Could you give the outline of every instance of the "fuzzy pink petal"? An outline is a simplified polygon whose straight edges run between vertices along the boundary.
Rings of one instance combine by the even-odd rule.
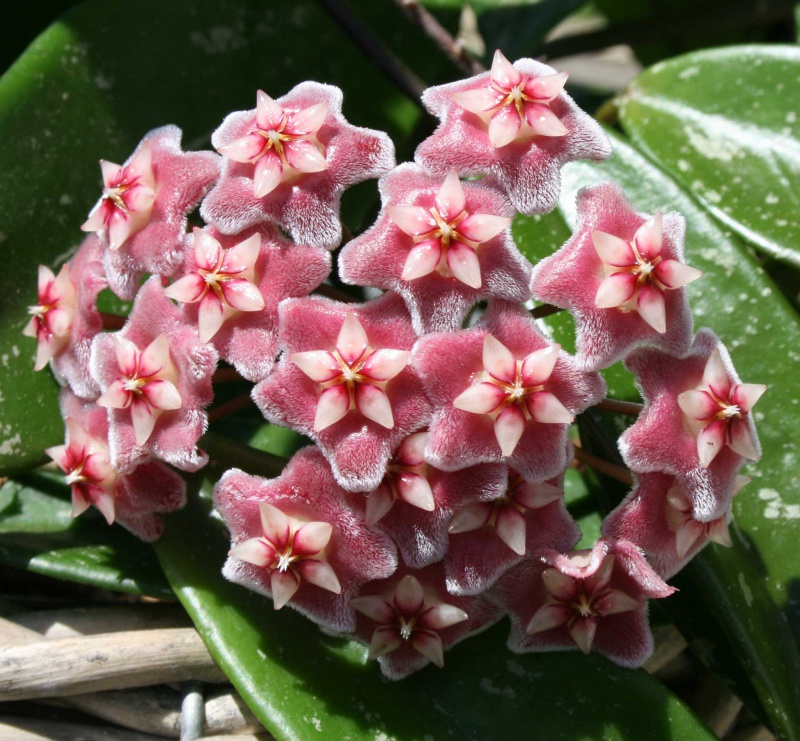
[[[766,385],[745,383],[746,384],[737,384],[733,389],[731,401],[738,406],[741,411],[746,414],[750,412],[752,408],[766,390]]]
[[[285,155],[289,164],[298,171],[306,173],[311,173],[322,172],[328,168],[328,163],[324,154],[309,141],[305,140],[299,140],[297,141],[287,142],[284,147]]]
[[[176,281],[164,289],[165,295],[170,298],[179,302],[190,303],[198,301],[207,285],[201,276],[197,273],[191,273]]]
[[[700,462],[703,467],[708,468],[721,450],[725,443],[725,425],[723,421],[715,421],[706,427],[698,434],[697,441],[697,449]]]
[[[270,150],[265,153],[256,163],[253,178],[253,182],[254,194],[256,198],[263,198],[273,192],[281,182],[283,175],[283,167],[280,158],[274,151]]]
[[[263,309],[265,305],[263,296],[257,287],[248,280],[235,278],[230,280],[224,281],[221,285],[222,292],[229,306],[239,311],[248,312],[259,311]]]
[[[362,367],[362,373],[371,379],[378,381],[387,381],[393,378],[401,372],[408,364],[411,355],[410,351],[387,349],[382,349],[374,352],[370,355]]]
[[[761,457],[752,436],[749,424],[745,419],[734,419],[729,422],[730,426],[729,433],[730,437],[729,444],[732,450],[738,454],[750,460],[757,460]]]
[[[597,291],[595,298],[595,306],[598,308],[614,308],[622,305],[632,298],[636,289],[637,281],[635,276],[626,272],[618,272],[610,275],[602,281]]]
[[[637,231],[634,238],[634,242],[639,252],[645,259],[652,260],[661,255],[663,236],[663,230],[662,225],[663,217],[661,213],[657,213],[653,218],[645,222]]]
[[[525,429],[525,417],[518,407],[514,406],[509,406],[498,415],[494,425],[494,430],[497,441],[503,455],[508,456],[512,455]]]
[[[238,138],[226,145],[218,147],[217,151],[224,156],[237,162],[244,163],[250,163],[261,153],[267,142],[260,134],[252,133],[245,136]]]
[[[556,363],[558,359],[561,347],[558,343],[533,352],[526,356],[522,364],[521,372],[522,380],[526,386],[539,386],[545,384],[550,378]]]
[[[545,604],[534,613],[526,627],[526,633],[533,634],[546,631],[564,625],[572,616],[572,610],[565,606],[560,604]]]
[[[198,331],[201,342],[209,342],[217,333],[224,323],[225,317],[225,309],[221,302],[213,292],[209,291],[200,302],[198,312]]]
[[[341,373],[341,369],[335,357],[329,352],[322,350],[293,353],[289,358],[303,373],[313,380],[319,383],[324,383],[338,377]]]
[[[257,93],[256,120],[259,128],[266,131],[278,129],[284,117],[284,112],[282,106],[260,89]]]
[[[437,267],[441,258],[441,242],[438,238],[420,242],[413,247],[409,252],[403,267],[403,271],[401,276],[403,280],[408,281],[423,277],[433,272]]]
[[[292,598],[299,588],[300,582],[294,574],[290,572],[283,572],[276,570],[270,576],[270,584],[273,595],[274,609],[278,610],[284,606]]]
[[[392,429],[394,425],[394,419],[391,404],[385,392],[378,387],[366,384],[359,384],[355,390],[355,401],[357,409],[366,417],[387,429]]]
[[[418,580],[412,575],[406,575],[397,585],[394,594],[394,602],[400,612],[406,616],[412,616],[419,612],[423,605],[424,599],[424,591],[422,586]]]
[[[446,177],[435,197],[435,205],[438,212],[445,221],[450,222],[462,213],[465,207],[465,195],[458,174],[455,170],[451,170]]]
[[[495,527],[498,535],[503,542],[513,551],[519,555],[525,555],[526,549],[526,523],[524,515],[516,509],[512,507],[502,507],[496,519]]]
[[[515,106],[505,105],[492,116],[488,130],[489,139],[492,146],[498,149],[508,145],[516,139],[519,133],[521,126],[521,122]]]
[[[491,79],[499,85],[509,89],[521,83],[522,79],[520,74],[503,54],[500,50],[496,50],[493,59],[491,69]]]
[[[482,115],[489,112],[503,101],[504,95],[493,88],[489,87],[482,87],[476,89],[457,92],[452,95],[452,100],[458,105],[468,111],[477,115]]]
[[[512,220],[508,217],[485,214],[469,214],[457,227],[459,233],[471,241],[478,243],[484,243],[490,240],[499,234],[510,225]]]
[[[314,559],[310,560],[301,561],[297,567],[305,581],[335,594],[340,594],[342,590],[341,585],[332,567],[328,562]]]
[[[318,554],[321,550],[327,546],[332,534],[332,526],[326,522],[307,522],[300,527],[294,535],[293,546],[293,552],[299,555],[312,556]]]
[[[470,247],[460,242],[453,242],[448,249],[446,259],[447,264],[454,276],[463,283],[473,288],[477,289],[481,288],[482,280],[480,263],[476,252]]]
[[[319,432],[340,421],[347,413],[350,407],[350,396],[345,386],[339,385],[324,390],[321,394],[317,402],[313,428],[315,432]]]
[[[490,383],[480,383],[468,388],[453,400],[453,406],[464,411],[480,414],[489,413],[493,412],[505,398],[506,395],[504,391],[494,384]]]
[[[631,244],[627,241],[611,234],[598,230],[594,230],[591,235],[593,245],[597,254],[603,262],[613,266],[622,267],[634,265],[636,260]]]
[[[637,308],[640,315],[644,321],[662,335],[666,332],[666,307],[664,294],[660,289],[648,282],[641,287],[637,301]]]
[[[536,135],[550,137],[560,137],[567,134],[568,130],[556,114],[546,105],[534,103],[526,103],[524,107],[525,120]]]
[[[424,208],[417,206],[389,206],[386,210],[391,220],[405,233],[411,236],[419,236],[428,233],[436,228],[436,223],[430,211]]]
[[[484,338],[482,355],[482,359],[484,367],[495,379],[509,383],[513,383],[515,378],[516,370],[516,359],[512,353],[498,340],[492,334],[487,334]]]
[[[348,312],[345,317],[344,321],[338,335],[336,343],[336,349],[341,357],[349,364],[354,363],[361,358],[367,347],[368,342],[366,333],[356,314],[352,312]]]
[[[537,422],[552,424],[571,424],[575,417],[567,410],[556,396],[549,392],[545,391],[541,391],[530,395],[527,399],[529,412]]]
[[[327,115],[329,110],[329,106],[327,102],[322,102],[311,106],[291,115],[286,128],[287,133],[297,136],[307,136],[316,134],[323,124]]]
[[[431,512],[435,510],[435,500],[429,482],[425,477],[413,472],[403,472],[397,478],[396,484],[399,496],[406,502],[420,509]]]
[[[657,279],[666,286],[671,289],[676,289],[686,285],[703,276],[703,271],[689,266],[677,260],[670,259],[666,259],[659,262],[653,271]]]

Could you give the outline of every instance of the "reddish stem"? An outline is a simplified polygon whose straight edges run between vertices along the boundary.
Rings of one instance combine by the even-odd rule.
[[[212,409],[208,415],[209,423],[215,422],[250,406],[253,402],[249,394],[245,394],[234,398]]]
[[[603,411],[634,416],[638,416],[644,408],[644,404],[607,398],[595,405],[595,408]]]
[[[105,312],[99,312],[104,330],[110,330],[114,331],[122,329],[127,321],[127,317]]]
[[[574,456],[577,461],[594,469],[602,474],[629,486],[633,485],[633,478],[631,472],[627,469],[609,462],[576,446],[574,452]]]

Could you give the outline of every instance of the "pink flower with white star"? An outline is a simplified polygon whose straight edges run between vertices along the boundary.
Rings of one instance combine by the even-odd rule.
[[[214,329],[208,340],[220,352],[220,358],[232,364],[243,377],[254,382],[262,381],[272,369],[279,350],[277,341],[278,305],[283,298],[308,296],[330,273],[330,253],[321,248],[295,244],[282,236],[275,227],[265,223],[237,235],[226,236],[209,227],[187,235],[184,266],[177,274],[178,280],[165,290],[166,295],[181,302],[185,320],[200,329],[201,341]],[[258,306],[257,290],[262,305],[260,309],[242,309],[243,306]],[[246,256],[247,268],[241,263],[242,253],[249,252]],[[241,282],[246,280],[252,288]]]
[[[728,547],[732,544],[728,527],[731,516],[731,510],[717,518],[704,522],[696,519],[692,502],[673,476],[661,473],[637,474],[638,485],[619,506],[604,519],[603,532],[604,536],[632,541],[645,552],[655,571],[664,579],[668,579],[679,571],[710,541]],[[746,477],[738,475],[734,487],[734,496],[750,480]]]
[[[653,217],[635,211],[617,184],[608,182],[582,189],[577,195],[577,226],[574,234],[560,250],[535,266],[531,282],[531,291],[536,299],[568,309],[576,319],[577,357],[589,370],[611,366],[637,344],[650,344],[675,354],[686,352],[691,341],[692,321],[685,285],[701,276],[702,272],[683,264],[685,220],[677,213],[658,214]]]
[[[567,434],[573,415],[600,400],[605,392],[605,384],[598,374],[579,371],[574,360],[540,333],[528,312],[516,305],[496,301],[491,303],[481,323],[476,327],[458,332],[431,334],[420,339],[412,360],[435,407],[426,458],[442,470],[454,470],[484,462],[507,462],[529,482],[536,483],[558,475],[567,464]]]
[[[444,561],[448,591],[454,594],[478,594],[490,588],[502,574],[521,560],[543,548],[568,551],[580,540],[580,531],[564,505],[561,478],[535,484],[528,483],[515,471],[509,470],[503,493],[494,500],[471,503],[456,509],[449,527],[449,545]]]
[[[546,213],[556,205],[560,189],[560,167],[567,162],[582,159],[603,160],[611,155],[611,145],[598,123],[580,109],[562,88],[566,77],[547,65],[530,59],[521,59],[511,65],[499,51],[495,55],[492,71],[464,80],[427,89],[421,98],[429,112],[442,120],[433,135],[421,143],[416,153],[416,160],[432,173],[444,175],[453,168],[463,175],[493,175],[506,191],[517,210],[526,214]]]
[[[205,221],[224,234],[234,234],[265,221],[272,221],[287,229],[295,242],[333,249],[341,242],[340,202],[343,191],[353,184],[385,174],[394,166],[394,146],[384,133],[350,125],[342,115],[342,91],[337,87],[305,81],[276,101],[261,92],[257,97],[257,109],[230,114],[212,136],[212,145],[224,155],[222,178],[202,203],[201,214]]]
[[[85,231],[97,232],[108,248],[104,259],[110,288],[123,299],[130,300],[135,296],[145,273],[171,276],[183,260],[182,242],[186,229],[187,217],[218,178],[221,158],[214,152],[183,152],[180,145],[182,133],[178,127],[170,125],[153,130],[146,135],[132,156],[121,166],[101,160],[104,187],[102,196],[81,228]]]
[[[448,595],[444,588],[444,579],[439,564],[414,572],[402,567],[392,579],[367,584],[360,595],[349,603],[358,613],[357,637],[369,646],[369,660],[378,659],[382,672],[390,679],[401,679],[431,663],[441,668],[444,663],[444,651],[465,638],[492,625],[501,615],[499,610],[482,597],[460,597]]]
[[[390,576],[398,566],[395,546],[386,535],[368,527],[362,513],[348,505],[349,495],[335,482],[328,464],[317,448],[308,446],[295,454],[279,477],[269,480],[249,475],[237,469],[228,471],[214,488],[214,503],[231,533],[232,547],[223,571],[226,579],[273,598],[276,609],[288,604],[330,631],[349,632],[355,628],[354,614],[347,603],[364,583]]]
[[[626,465],[636,473],[661,472],[675,476],[692,502],[695,518],[707,522],[724,515],[729,507],[737,474],[744,461],[743,450],[752,460],[760,456],[760,447],[750,409],[765,387],[753,384],[741,384],[726,350],[712,331],[704,328],[698,332],[691,348],[685,357],[677,358],[660,350],[645,348],[634,351],[627,359],[625,366],[635,374],[645,401],[645,407],[635,423],[620,437],[619,446]],[[712,412],[720,418],[696,419],[687,415],[682,405],[696,416]],[[734,389],[740,389],[735,398],[731,398]]]
[[[346,283],[391,289],[404,297],[418,332],[447,331],[459,327],[474,302],[494,296],[517,302],[526,300],[530,266],[515,247],[509,228],[514,211],[504,194],[486,181],[461,182],[454,170],[444,178],[429,175],[416,165],[405,162],[380,181],[383,209],[374,226],[345,245],[339,259],[341,277]]]
[[[143,540],[151,542],[159,538],[163,530],[163,523],[159,515],[177,510],[185,504],[185,483],[179,475],[162,464],[150,461],[144,463],[126,474],[119,473],[111,464],[108,443],[108,420],[106,411],[93,403],[83,401],[67,390],[61,392],[61,410],[66,422],[66,441],[64,445],[48,448],[46,452],[64,472],[72,494],[72,517],[77,517],[94,504],[109,524],[117,522]]]
[[[268,420],[300,431],[317,442],[329,461],[340,484],[351,491],[367,491],[379,486],[390,457],[403,438],[424,426],[429,418],[430,406],[415,372],[407,366],[410,351],[417,338],[401,298],[388,294],[364,305],[347,305],[320,298],[286,299],[279,307],[279,340],[284,353],[274,372],[254,389],[253,398]]]
[[[53,357],[64,349],[70,341],[70,332],[77,308],[77,297],[69,266],[65,264],[60,270],[57,278],[48,267],[40,264],[38,278],[38,304],[30,307],[27,311],[32,317],[23,330],[25,336],[36,338],[38,343],[34,370],[38,371],[43,369]]]
[[[206,464],[207,457],[196,449],[196,443],[205,430],[207,420],[204,409],[212,400],[211,377],[217,362],[217,354],[213,347],[200,343],[195,330],[182,322],[179,310],[164,295],[159,279],[154,276],[141,288],[126,325],[119,333],[98,335],[93,342],[91,368],[93,376],[104,392],[97,403],[108,408],[110,423],[110,445],[113,466],[126,473],[147,457],[155,456],[183,470],[194,471]]]
[[[600,652],[616,663],[628,667],[639,667],[653,651],[653,641],[647,619],[647,598],[665,598],[675,591],[660,578],[633,543],[599,540],[592,550],[581,550],[563,554],[553,551],[541,551],[539,559],[524,561],[501,578],[492,593],[509,612],[513,623],[508,648],[519,653],[576,648],[587,654],[592,650]]]

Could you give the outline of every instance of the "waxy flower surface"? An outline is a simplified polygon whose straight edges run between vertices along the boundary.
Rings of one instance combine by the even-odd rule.
[[[24,329],[23,334],[37,339],[37,352],[34,370],[38,371],[44,368],[52,358],[66,346],[70,339],[70,331],[77,308],[77,297],[69,266],[64,264],[56,277],[48,267],[40,265],[38,280],[38,303],[28,309],[31,319]]]
[[[195,330],[182,322],[179,310],[165,297],[159,279],[154,277],[140,290],[126,326],[119,333],[98,335],[93,342],[91,365],[92,374],[104,392],[97,403],[109,409],[111,462],[118,470],[127,472],[149,456],[154,456],[184,470],[193,471],[205,464],[207,457],[196,449],[196,443],[205,430],[207,420],[204,409],[212,399],[211,376],[218,359],[213,346],[201,344]]]
[[[567,552],[580,540],[580,531],[564,506],[562,485],[556,480],[534,484],[527,483],[516,471],[508,470],[506,490],[494,500],[472,503],[456,509],[449,526],[450,539],[444,562],[448,591],[455,594],[478,594],[490,588],[501,575],[527,555],[531,555],[544,548]]]
[[[689,352],[684,358],[677,358],[659,350],[646,348],[632,352],[625,366],[635,374],[646,405],[637,420],[620,438],[619,447],[626,464],[635,473],[661,472],[673,475],[691,500],[695,518],[704,522],[719,518],[728,511],[737,474],[744,461],[740,451],[745,450],[755,458],[761,454],[754,423],[749,408],[765,387],[752,384],[741,384],[725,348],[711,330],[700,329]],[[681,407],[681,402],[695,414],[705,414],[710,405],[705,402],[714,389],[722,393],[721,399],[726,405],[721,407],[714,401],[719,418],[698,419],[688,416]],[[738,386],[743,388],[744,409],[736,406],[726,394]],[[729,426],[731,420],[737,422],[736,449],[727,443]],[[704,458],[700,457],[698,447],[702,447]],[[690,404],[696,400],[703,406]],[[728,412],[729,405],[736,408]]]
[[[117,522],[143,540],[149,542],[157,540],[163,531],[163,523],[159,515],[171,512],[184,506],[186,499],[186,484],[178,474],[160,463],[149,461],[124,474],[119,472],[112,466],[108,443],[108,420],[106,411],[92,402],[85,402],[66,389],[61,392],[61,410],[66,422],[66,443],[45,451],[64,472],[72,493],[73,517],[80,515],[93,505],[98,509],[109,524]]]
[[[379,182],[383,209],[374,226],[344,246],[340,256],[340,275],[345,282],[391,289],[404,297],[418,332],[447,331],[460,327],[467,312],[477,301],[494,296],[517,302],[526,300],[530,266],[515,247],[508,228],[514,211],[504,194],[487,182],[461,182],[453,171],[444,178],[428,175],[418,166],[406,163],[396,168]]]
[[[396,550],[390,539],[367,525],[362,514],[348,504],[349,494],[338,486],[326,461],[317,448],[307,447],[295,454],[279,477],[269,480],[249,475],[237,469],[227,471],[215,488],[214,503],[231,533],[232,548],[222,573],[230,580],[273,598],[276,608],[288,604],[327,629],[337,632],[349,632],[355,628],[354,614],[347,604],[365,582],[389,577],[397,567]]]
[[[430,414],[430,406],[415,372],[407,365],[410,351],[417,338],[402,299],[395,295],[388,294],[362,305],[347,305],[320,298],[288,299],[279,306],[279,340],[284,353],[273,374],[256,386],[252,396],[268,420],[291,427],[311,437],[326,455],[340,484],[351,491],[370,491],[380,484],[392,453],[403,439],[426,424]]]
[[[598,374],[579,371],[575,361],[541,334],[529,314],[523,308],[500,301],[491,303],[479,326],[458,332],[432,334],[422,338],[415,349],[412,364],[422,377],[426,391],[435,407],[426,458],[442,470],[453,470],[484,462],[507,462],[529,482],[536,483],[558,475],[567,464],[567,434],[572,415],[599,401],[605,392],[605,384]]]
[[[730,509],[718,518],[704,522],[695,518],[692,502],[674,476],[661,473],[643,473],[636,476],[638,484],[620,505],[603,520],[603,533],[606,537],[629,540],[636,543],[646,554],[655,571],[664,579],[668,579],[676,573],[704,547],[711,541],[724,546],[732,545],[728,525],[731,515]],[[746,477],[738,476],[734,486],[734,495],[750,480]]]
[[[530,59],[521,59],[511,65],[498,51],[491,71],[465,80],[430,88],[423,95],[423,103],[429,112],[442,120],[432,136],[421,143],[416,154],[417,162],[433,173],[444,175],[453,168],[462,175],[493,175],[506,191],[517,210],[526,214],[546,213],[556,205],[560,189],[560,168],[564,163],[579,159],[603,160],[611,155],[611,145],[597,122],[578,108],[569,95],[561,89],[565,78],[549,66]]]
[[[232,364],[243,377],[256,383],[269,375],[279,350],[277,341],[278,305],[284,298],[305,296],[320,285],[330,272],[330,253],[320,248],[294,244],[285,238],[272,225],[262,224],[238,235],[226,236],[211,228],[197,229],[186,237],[186,256],[178,280],[165,290],[166,295],[182,303],[183,317],[192,325],[198,327],[201,340],[211,342],[220,354],[220,358]]]
[[[675,212],[652,217],[636,212],[616,184],[608,182],[582,189],[577,195],[577,226],[574,234],[559,251],[536,265],[530,285],[534,298],[568,309],[576,318],[577,358],[587,369],[597,369],[610,366],[637,344],[652,344],[674,354],[685,353],[691,343],[692,322],[685,285],[701,276],[701,272],[684,264],[684,218]]]
[[[351,601],[351,605],[359,614],[356,636],[369,646],[369,658],[378,660],[384,674],[391,679],[400,679],[418,670],[430,662],[441,668],[444,663],[444,651],[470,635],[488,627],[500,617],[501,613],[483,597],[459,597],[446,594],[441,567],[435,565],[426,569],[410,572],[403,568],[389,580],[367,584],[362,595]]]
[[[500,579],[492,593],[510,613],[512,621],[509,649],[522,653],[547,650],[577,648],[586,653],[596,650],[622,666],[639,667],[652,652],[653,643],[646,612],[648,598],[664,598],[676,591],[662,580],[632,543],[600,540],[592,550],[574,551],[566,554],[544,550],[538,560],[524,561]]]
[[[383,132],[352,126],[341,116],[342,94],[340,88],[313,82],[304,82],[276,101],[259,92],[256,109],[230,114],[212,136],[212,145],[225,156],[221,180],[202,203],[201,216],[223,234],[234,234],[265,221],[271,221],[285,228],[296,242],[333,249],[341,242],[340,202],[343,191],[353,184],[385,174],[394,166],[394,146]]]
[[[148,132],[132,156],[123,166],[101,161],[104,184],[103,194],[82,229],[97,232],[108,248],[105,254],[105,267],[109,285],[122,299],[133,299],[145,273],[171,276],[183,260],[182,244],[188,216],[219,176],[220,157],[212,152],[183,152],[180,145],[182,133],[177,126],[165,126]]]

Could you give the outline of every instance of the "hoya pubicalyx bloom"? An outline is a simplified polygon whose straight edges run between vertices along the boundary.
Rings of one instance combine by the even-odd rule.
[[[356,183],[383,175],[395,165],[393,144],[385,133],[348,124],[342,114],[342,92],[338,87],[305,81],[275,101],[262,91],[257,94],[257,109],[231,113],[212,136],[212,144],[223,156],[222,178],[202,203],[201,214],[206,222],[225,234],[234,234],[267,220],[286,229],[296,242],[332,249],[340,243],[342,232],[339,210],[342,192]]]
[[[380,484],[391,455],[406,435],[424,427],[430,417],[430,406],[417,374],[408,364],[411,350],[417,338],[403,300],[395,294],[388,294],[362,305],[348,305],[321,298],[287,299],[279,307],[279,340],[283,354],[273,374],[255,387],[252,396],[268,420],[301,431],[315,441],[328,459],[340,484],[351,491],[370,491]]]
[[[81,228],[98,234],[106,246],[105,267],[109,286],[121,297],[128,300],[133,299],[145,274],[172,275],[182,261],[183,251],[182,243],[188,217],[219,176],[220,157],[212,152],[184,152],[181,148],[182,131],[171,124],[149,132],[126,163],[121,166],[102,160],[103,188],[102,195]]]
[[[206,464],[207,456],[195,447],[207,424],[205,409],[212,399],[211,376],[217,364],[217,354],[212,346],[200,342],[196,330],[182,322],[179,309],[165,296],[159,279],[151,278],[140,290],[125,327],[119,333],[98,335],[93,342],[91,364],[92,374],[102,391],[97,403],[108,409],[110,424],[110,449],[114,466],[122,471],[130,470],[149,457],[156,457],[186,471],[194,471]]]
[[[568,309],[576,319],[577,358],[586,369],[598,369],[610,366],[638,344],[652,344],[674,355],[687,352],[692,336],[692,319],[684,286],[703,274],[684,263],[684,218],[676,213],[649,215],[636,212],[616,183],[607,182],[581,189],[577,197],[577,224],[574,234],[560,250],[535,266],[530,288],[534,298]]]
[[[397,567],[396,549],[388,536],[368,526],[362,513],[349,504],[353,496],[338,485],[327,462],[316,447],[307,447],[296,453],[279,477],[269,480],[249,475],[237,469],[227,471],[215,488],[214,503],[231,533],[232,548],[222,573],[230,580],[271,597],[276,609],[288,604],[330,631],[351,632],[355,627],[354,614],[348,603],[364,583],[390,576]]]
[[[500,190],[487,181],[461,182],[455,170],[443,177],[429,175],[416,165],[404,163],[380,180],[379,184],[383,208],[375,224],[363,234],[347,243],[341,253],[339,263],[341,277],[345,282],[389,289],[403,296],[418,332],[449,331],[460,327],[467,312],[477,301],[494,296],[516,302],[526,301],[530,265],[515,247],[509,228],[514,209]]]
[[[178,474],[163,464],[149,460],[125,473],[118,471],[112,464],[108,441],[109,425],[106,410],[92,402],[88,402],[77,397],[67,389],[61,391],[60,404],[66,427],[66,439],[64,445],[48,448],[46,452],[65,474],[65,479],[71,490],[73,518],[80,515],[92,506],[96,507],[109,524],[117,522],[141,539],[150,542],[158,539],[163,531],[163,523],[159,515],[171,512],[182,507],[186,500],[186,484]]]
[[[416,153],[416,160],[429,171],[442,175],[454,169],[462,175],[492,175],[506,191],[517,210],[526,214],[546,213],[556,205],[560,189],[560,168],[567,162],[580,159],[603,160],[611,155],[611,145],[598,123],[580,109],[563,89],[566,77],[547,65],[530,59],[520,59],[512,65],[499,51],[495,55],[491,71],[465,80],[430,88],[422,96],[425,107],[442,121],[433,135],[421,143]]]
[[[575,361],[541,333],[528,313],[521,307],[495,300],[478,326],[456,332],[431,334],[421,338],[414,352],[413,363],[434,406],[426,458],[442,470],[454,470],[485,462],[506,462],[531,483],[540,482],[559,474],[567,464],[566,446],[568,430],[574,414],[599,401],[604,394],[605,384],[598,374],[579,371]]]
[[[640,550],[631,542],[599,540],[593,549],[562,553],[552,550],[541,550],[537,558],[524,561],[501,577],[491,594],[509,611],[513,623],[508,645],[511,650],[522,653],[551,650],[578,649],[585,653],[596,650],[621,666],[639,667],[652,652],[653,640],[647,618],[647,600],[667,597],[675,591],[661,579],[648,563]]]

